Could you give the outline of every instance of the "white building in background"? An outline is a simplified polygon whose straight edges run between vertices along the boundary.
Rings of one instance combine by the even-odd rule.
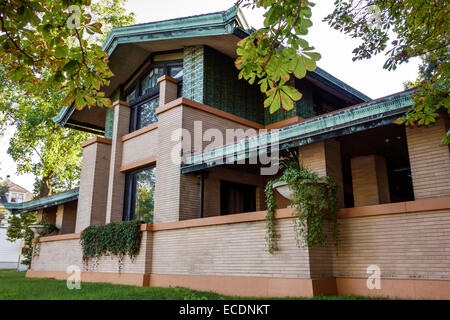
[[[8,225],[7,221],[10,214],[4,208],[2,204],[6,202],[14,202],[18,203],[30,200],[32,198],[32,194],[24,188],[12,182],[8,178],[5,180],[0,182],[0,269],[16,269],[25,270],[26,266],[19,264],[22,257],[21,256],[22,241],[11,242],[7,240],[7,231]]]

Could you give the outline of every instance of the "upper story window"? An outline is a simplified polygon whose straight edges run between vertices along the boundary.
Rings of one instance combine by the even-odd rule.
[[[11,202],[20,203],[25,201],[25,194],[23,193],[10,192],[7,194],[6,195],[8,202]]]
[[[143,96],[157,89],[157,79],[163,75],[164,73],[164,68],[162,67],[156,67],[152,69],[151,69],[146,76],[142,79],[141,86],[141,96]]]
[[[156,110],[159,104],[159,86],[157,79],[164,75],[168,75],[179,80],[179,94],[181,91],[183,72],[183,64],[182,60],[175,60],[173,61],[155,62],[148,67],[135,81],[128,89],[125,93],[125,100],[131,105],[130,130],[128,131],[132,132],[149,125],[158,121]]]

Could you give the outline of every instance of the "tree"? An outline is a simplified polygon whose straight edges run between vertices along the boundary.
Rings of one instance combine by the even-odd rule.
[[[392,0],[346,0],[336,0],[335,9],[325,20],[334,28],[351,36],[362,40],[361,45],[354,49],[354,60],[368,59],[374,55],[384,51],[388,57],[383,68],[394,71],[399,64],[408,62],[412,57],[419,57],[423,60],[418,81],[416,82],[417,90],[413,96],[415,104],[407,113],[405,117],[398,119],[395,123],[410,125],[427,125],[436,121],[439,112],[446,109],[450,115],[449,84],[450,67],[449,58],[450,23],[448,17],[450,13],[450,5],[449,1],[425,0],[406,0],[402,1]],[[450,130],[441,143],[449,144]]]
[[[17,164],[18,173],[33,173],[37,178],[35,185],[35,194],[42,197],[58,191],[70,189],[78,184],[80,173],[82,150],[80,144],[88,138],[88,134],[73,130],[63,128],[53,122],[52,118],[57,115],[64,103],[66,96],[59,88],[47,88],[45,94],[35,95],[27,95],[28,83],[21,84],[8,79],[8,72],[0,68],[0,80],[3,85],[0,89],[0,129],[13,124],[16,128],[16,132],[10,141],[8,152]],[[92,2],[89,12],[103,24],[103,30],[106,32],[114,26],[120,26],[134,22],[134,14],[126,15],[124,7],[125,0],[101,0]],[[48,67],[42,69],[42,79],[50,79],[54,71]],[[102,34],[97,34],[97,36],[87,40],[88,44],[93,41],[100,42],[104,39]]]
[[[16,131],[9,143],[8,153],[16,163],[18,173],[33,173],[36,177],[36,195],[43,196],[49,195],[54,191],[73,188],[76,184],[80,174],[81,158],[82,151],[81,142],[86,140],[90,136],[85,133],[61,127],[51,119],[57,115],[61,107],[62,96],[54,91],[47,95],[42,95],[41,97],[29,96],[21,94],[21,87],[15,85],[7,78],[0,68],[0,81],[4,84],[0,89],[0,112],[3,116],[0,122],[0,127],[15,126]],[[59,186],[58,190],[53,190],[55,184]]]
[[[63,105],[68,105],[74,101],[77,108],[82,108],[87,105],[92,106],[110,106],[110,101],[104,95],[100,88],[109,84],[109,78],[113,75],[108,66],[107,54],[101,49],[101,43],[97,40],[102,37],[102,21],[107,27],[128,24],[134,22],[134,15],[125,15],[124,0],[106,0],[102,1],[78,0],[51,1],[37,0],[5,0],[0,3],[0,58],[6,67],[8,77],[16,84],[20,84],[25,92],[32,93],[38,96],[57,90],[64,95]],[[96,22],[92,17],[98,18]]]
[[[292,74],[299,79],[305,77],[307,71],[313,71],[316,67],[316,61],[320,59],[320,55],[309,44],[304,38],[312,24],[310,19],[312,14],[311,9],[314,5],[312,2],[303,0],[240,0],[236,3],[244,7],[263,8],[267,10],[265,14],[264,27],[254,32],[249,36],[239,42],[237,51],[238,57],[235,62],[236,67],[240,70],[239,79],[243,78],[252,84],[257,80],[261,90],[267,97],[264,102],[264,107],[269,107],[271,114],[282,107],[287,110],[293,109],[295,101],[301,99],[302,94],[290,84]]]
[[[396,123],[410,125],[427,125],[436,121],[439,112],[446,109],[450,114],[449,89],[449,37],[450,27],[449,23],[450,5],[448,1],[426,0],[336,0],[334,11],[324,19],[331,27],[362,41],[361,45],[354,49],[354,60],[368,59],[381,52],[386,52],[387,58],[384,69],[395,70],[399,64],[408,62],[412,57],[422,57],[421,75],[417,82],[417,89],[413,96],[415,104],[407,113],[405,117],[398,119]],[[311,24],[310,20],[312,3],[306,0],[239,0],[238,5],[266,8],[264,26],[239,43],[236,65],[241,71],[239,75],[252,84],[258,79],[261,89],[267,96],[264,107],[270,107],[272,113],[281,107],[288,109],[293,107],[293,102],[288,100],[298,100],[302,96],[287,84],[292,74],[299,78],[315,68],[315,63],[320,57],[301,37],[306,35]],[[450,130],[442,142],[448,144],[450,139]]]
[[[34,233],[29,229],[29,225],[35,224],[36,218],[36,212],[29,212],[27,213],[17,214],[11,215],[8,219],[7,239],[12,242],[23,239],[22,254],[25,259],[21,261],[22,264],[30,266],[33,250],[33,245]]]

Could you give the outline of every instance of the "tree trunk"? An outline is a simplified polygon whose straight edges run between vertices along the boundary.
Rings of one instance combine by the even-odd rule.
[[[51,195],[52,191],[52,181],[53,173],[50,173],[42,178],[40,186],[40,197],[48,196]]]

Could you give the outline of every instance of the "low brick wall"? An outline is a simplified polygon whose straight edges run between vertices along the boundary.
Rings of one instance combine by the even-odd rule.
[[[145,275],[137,285],[184,286],[202,290],[211,290],[226,294],[264,296],[312,296],[320,293],[331,294],[348,294],[377,295],[407,298],[450,298],[450,198],[442,198],[381,206],[377,213],[375,206],[341,210],[340,228],[341,232],[340,243],[336,252],[333,247],[316,249],[300,248],[296,246],[290,208],[282,209],[277,212],[280,250],[270,255],[265,249],[265,211],[149,225],[144,225],[141,252],[134,262],[126,258],[121,269],[122,274]],[[77,239],[50,241],[52,237],[48,237],[41,243],[40,256],[33,259],[31,276],[38,276],[40,271],[47,271],[39,276],[48,276],[50,271],[62,272],[71,264],[82,266],[80,245]],[[113,283],[118,282],[118,260],[107,257],[84,268],[87,281],[105,281],[109,272]],[[367,267],[374,264],[381,268],[382,290],[368,290],[365,285],[368,276]]]

